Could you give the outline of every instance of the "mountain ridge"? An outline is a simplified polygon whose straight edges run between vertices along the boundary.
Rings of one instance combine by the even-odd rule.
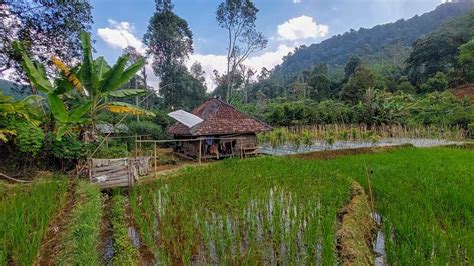
[[[400,19],[394,22],[375,26],[369,29],[361,28],[357,31],[352,29],[342,34],[335,35],[330,38],[319,43],[299,47],[293,52],[283,58],[284,61],[273,69],[272,78],[287,80],[304,70],[308,69],[317,64],[323,63],[328,64],[330,68],[336,66],[343,66],[351,56],[356,55],[362,58],[376,54],[382,51],[384,46],[398,43],[405,47],[410,47],[419,38],[439,28],[450,20],[463,15],[472,8],[474,8],[474,2],[465,2],[451,3],[442,4],[432,11],[406,19]]]

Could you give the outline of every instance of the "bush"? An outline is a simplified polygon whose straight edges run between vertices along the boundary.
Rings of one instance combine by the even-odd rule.
[[[59,159],[73,159],[71,160],[79,159],[84,153],[84,147],[82,141],[78,140],[76,136],[63,136],[61,140],[57,140],[53,134],[51,134],[47,137],[51,144],[51,151],[54,156]]]
[[[14,142],[20,152],[27,154],[37,155],[42,148],[45,137],[45,135],[41,128],[35,127],[28,123],[14,118],[10,118],[5,121],[5,124],[9,129],[13,130],[17,133],[14,138]]]
[[[127,124],[128,127],[131,134],[144,135],[150,135],[154,139],[163,139],[167,136],[166,135],[161,127],[157,124],[151,121],[145,121],[134,121]]]

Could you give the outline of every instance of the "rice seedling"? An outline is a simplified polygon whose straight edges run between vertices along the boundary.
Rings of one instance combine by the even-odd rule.
[[[350,180],[344,176],[324,172],[312,167],[310,162],[277,158],[263,158],[242,161],[232,160],[199,169],[187,170],[177,177],[169,180],[159,180],[133,189],[130,196],[132,212],[139,226],[140,234],[157,259],[158,263],[187,263],[191,262],[206,263],[252,263],[285,264],[293,262],[334,264],[336,261],[334,237],[337,212],[349,196]]]
[[[112,199],[111,214],[110,218],[111,220],[112,232],[114,244],[113,243],[114,255],[113,259],[115,265],[132,265],[137,264],[139,255],[138,250],[133,246],[128,234],[128,227],[126,218],[125,214],[125,210],[126,198],[121,194],[121,190],[116,190],[113,194]]]
[[[364,142],[377,143],[382,139],[398,138],[399,139],[418,139],[422,138],[429,139],[458,140],[465,140],[468,136],[468,132],[458,127],[450,127],[442,128],[431,126],[421,126],[409,127],[398,125],[392,125],[376,126],[369,128],[365,125],[343,125],[325,125],[303,126],[284,128],[276,128],[272,131],[265,134],[258,134],[259,144],[263,144],[268,143],[275,149],[289,142],[293,146],[297,146],[302,143],[306,146],[310,146],[314,143],[327,143],[331,146],[330,142],[342,141],[345,142],[349,141],[353,142],[364,141]]]
[[[47,229],[49,223],[57,210],[62,206],[65,201],[65,194],[67,186],[67,180],[60,178],[55,179],[54,181],[40,183],[29,185],[21,185],[8,187],[8,196],[3,196],[0,200],[0,239],[0,265],[10,264],[23,265],[29,265],[33,264],[34,260]]]
[[[58,265],[96,265],[100,264],[99,244],[100,240],[100,222],[102,214],[102,201],[101,193],[98,187],[90,184],[86,181],[80,181],[77,189],[78,201],[72,213],[70,224],[61,241],[60,251],[56,259]]]

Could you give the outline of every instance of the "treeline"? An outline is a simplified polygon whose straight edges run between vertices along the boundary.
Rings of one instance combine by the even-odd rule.
[[[332,70],[337,70],[339,66],[343,66],[351,56],[355,54],[365,59],[369,58],[376,54],[385,60],[390,61],[394,60],[394,53],[410,47],[418,38],[437,29],[446,22],[454,18],[462,15],[474,6],[473,3],[446,3],[437,7],[434,11],[406,20],[401,19],[395,22],[382,25],[378,25],[370,29],[361,28],[357,31],[352,29],[344,34],[335,36],[318,44],[313,44],[309,46],[301,46],[284,58],[284,62],[275,68],[273,76],[279,80],[284,81],[305,70],[310,68],[317,63],[324,63],[329,65]]]
[[[240,73],[239,88],[229,100],[273,125],[288,125],[322,123],[365,123],[370,125],[391,124],[427,124],[443,126],[460,126],[467,129],[474,120],[474,112],[471,103],[467,100],[457,99],[448,92],[449,88],[474,82],[474,9],[465,15],[446,24],[439,29],[417,40],[409,53],[404,49],[405,58],[401,64],[377,60],[375,54],[368,60],[355,55],[349,58],[345,65],[338,74],[332,73],[329,65],[324,63],[316,64],[285,81],[275,78],[272,72],[263,68],[255,82],[249,82],[249,70]]]

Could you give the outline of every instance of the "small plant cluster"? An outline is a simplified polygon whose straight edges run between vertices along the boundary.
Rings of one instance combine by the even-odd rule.
[[[256,140],[261,144],[268,143],[274,148],[290,143],[297,151],[303,145],[308,147],[317,142],[323,142],[331,146],[337,141],[347,141],[356,142],[360,141],[369,142],[376,144],[382,139],[397,138],[407,138],[416,139],[423,138],[457,140],[463,140],[467,138],[467,132],[460,128],[443,128],[428,126],[408,127],[397,125],[373,127],[370,128],[365,125],[354,125],[336,124],[332,125],[322,125],[291,127],[282,127],[276,128],[267,133],[259,133]]]
[[[114,256],[113,260],[115,265],[137,265],[138,258],[139,256],[138,251],[132,244],[130,239],[128,235],[128,228],[125,214],[125,210],[126,198],[118,192],[119,193],[115,193],[112,198],[111,221],[114,243],[113,247],[114,249]]]

